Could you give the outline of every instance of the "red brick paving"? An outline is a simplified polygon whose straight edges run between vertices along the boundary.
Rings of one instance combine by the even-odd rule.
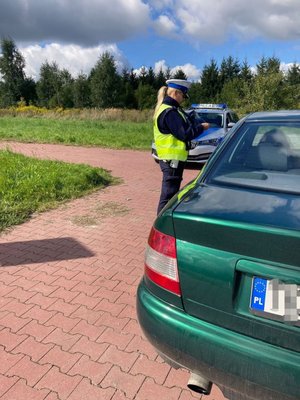
[[[33,216],[31,220],[1,235],[0,250],[0,400],[116,400],[185,400],[200,399],[201,395],[190,392],[186,387],[188,371],[172,369],[160,359],[152,347],[143,337],[136,319],[135,306],[136,287],[143,273],[143,260],[146,240],[155,216],[160,189],[160,171],[147,152],[114,150],[53,145],[2,143],[0,147],[9,146],[12,150],[35,157],[61,160],[74,163],[85,163],[110,170],[113,176],[122,178],[122,183],[77,200],[67,203],[54,210]],[[121,206],[126,211],[105,216],[101,215],[101,205]],[[225,400],[218,388],[214,386],[211,396],[201,396],[208,400]],[[185,183],[197,175],[197,171],[187,170],[185,174]]]

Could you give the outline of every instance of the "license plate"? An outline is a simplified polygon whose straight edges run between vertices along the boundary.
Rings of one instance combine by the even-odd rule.
[[[300,286],[295,284],[290,284],[284,283],[276,279],[272,280],[268,280],[260,277],[254,277],[252,281],[252,290],[250,302],[250,309],[252,313],[269,318],[286,322],[293,324],[300,325]]]

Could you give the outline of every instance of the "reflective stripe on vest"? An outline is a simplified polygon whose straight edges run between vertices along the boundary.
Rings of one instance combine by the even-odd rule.
[[[173,160],[186,161],[188,155],[188,151],[186,149],[186,145],[183,141],[179,140],[174,136],[170,133],[171,134],[164,134],[159,131],[158,126],[158,118],[163,111],[169,108],[173,108],[170,105],[162,104],[159,109],[157,114],[154,120],[154,140],[158,157],[159,159],[164,160]],[[179,113],[186,122],[186,119],[183,113],[179,109],[178,111]]]

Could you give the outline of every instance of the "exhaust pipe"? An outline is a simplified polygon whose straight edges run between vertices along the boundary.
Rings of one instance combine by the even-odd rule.
[[[188,388],[193,391],[201,394],[208,395],[210,394],[212,386],[212,382],[203,376],[195,373],[190,373],[190,378],[187,385]]]

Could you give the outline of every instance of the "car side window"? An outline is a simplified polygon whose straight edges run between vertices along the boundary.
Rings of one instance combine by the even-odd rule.
[[[234,122],[235,123],[239,121],[239,118],[237,114],[233,112],[234,113],[231,113],[232,122]]]
[[[226,123],[228,126],[228,123],[232,122],[234,123],[238,122],[239,118],[238,118],[237,114],[233,113],[234,112],[229,112],[228,114],[227,112]]]

